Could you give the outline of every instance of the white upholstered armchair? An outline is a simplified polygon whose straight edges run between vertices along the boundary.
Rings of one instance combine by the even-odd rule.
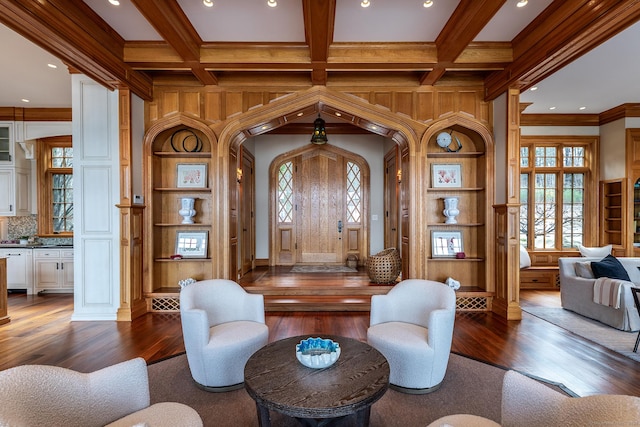
[[[151,427],[173,427],[178,425],[188,427],[198,427],[203,425],[201,418],[195,410],[183,404],[174,402],[164,402],[150,405],[150,395],[146,362],[141,358],[136,358],[90,373],[82,373],[60,367],[44,365],[23,365],[8,369],[0,372],[0,426],[54,426],[77,427],[129,427],[135,425],[143,425]]]
[[[382,353],[388,360],[390,367],[390,382],[392,387],[400,391],[410,393],[428,393],[437,389],[443,381],[449,360],[455,316],[456,302],[455,292],[448,286],[439,282],[417,279],[408,279],[398,283],[385,295],[374,295],[371,300],[370,326],[367,333],[368,343]]]
[[[182,289],[180,295],[180,309],[183,335],[189,367],[193,378],[199,386],[208,391],[225,391],[241,388],[244,382],[244,368],[249,356],[268,343],[268,329],[265,324],[264,299],[263,295],[247,293],[237,282],[224,279],[214,279],[196,282]]]

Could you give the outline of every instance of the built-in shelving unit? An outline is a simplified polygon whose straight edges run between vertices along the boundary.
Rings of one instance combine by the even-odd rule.
[[[600,202],[602,223],[600,229],[600,241],[601,245],[606,245],[611,244],[615,246],[623,246],[626,239],[626,209],[627,204],[626,189],[626,180],[622,179],[601,181],[600,186]]]
[[[435,135],[429,143],[427,151],[428,181],[426,188],[427,205],[425,206],[428,237],[427,264],[427,279],[444,282],[449,276],[461,283],[461,290],[482,291],[487,290],[486,263],[487,251],[486,238],[487,182],[488,169],[484,143],[480,137],[467,130],[457,128],[452,135],[463,143],[459,152],[445,152],[435,141]],[[447,232],[456,231],[461,233],[465,258],[447,257],[434,257],[431,245],[433,232]],[[443,188],[433,184],[433,165],[460,165],[460,186]],[[459,213],[456,224],[445,224],[446,217],[443,213],[445,197],[457,197]]]
[[[149,220],[150,232],[151,258],[148,262],[151,269],[152,280],[146,285],[145,293],[179,291],[179,281],[190,277],[199,280],[211,278],[212,266],[209,249],[204,257],[175,259],[177,234],[181,231],[191,232],[204,231],[208,233],[207,248],[210,248],[211,229],[213,224],[212,187],[210,170],[211,164],[211,146],[207,139],[188,128],[171,130],[159,135],[154,142],[150,163],[150,189],[147,197],[151,202],[148,208],[150,212]],[[202,187],[183,187],[178,185],[178,165],[202,165],[205,171]],[[183,223],[183,218],[179,213],[183,198],[195,198],[193,224]]]

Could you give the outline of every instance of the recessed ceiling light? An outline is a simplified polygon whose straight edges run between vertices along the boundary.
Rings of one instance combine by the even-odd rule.
[[[277,1],[275,0],[268,0],[267,3],[268,6],[271,7],[276,7],[277,5]]]
[[[584,110],[587,108],[584,106],[580,107],[579,106],[579,110]]]
[[[370,2],[369,0],[362,0],[361,3],[361,7],[365,8],[369,7],[371,3]]]
[[[209,7],[213,7],[213,1],[211,0],[203,0],[203,2],[204,6]]]
[[[432,6],[433,6],[434,2],[431,0],[425,0],[423,4],[423,5],[424,8],[428,8]]]
[[[519,0],[516,5],[516,6],[520,8],[526,6],[528,4],[528,0]]]
[[[303,112],[299,112],[297,115],[297,117],[301,117],[305,114]]]
[[[119,0],[109,0],[109,3],[115,6],[119,6],[120,4]]]
[[[534,86],[530,88],[530,91],[535,91],[539,88],[536,86]]]
[[[339,112],[335,112],[335,114],[337,117],[341,117],[341,113]]]
[[[557,108],[554,106],[549,108],[550,110],[554,110]]]
[[[57,68],[57,65],[50,63],[49,63],[46,65],[50,68],[55,69]]]
[[[29,103],[31,101],[28,99],[24,98],[20,100],[25,103]]]

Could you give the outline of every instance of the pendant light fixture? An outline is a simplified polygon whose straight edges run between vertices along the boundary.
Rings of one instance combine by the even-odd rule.
[[[318,118],[314,122],[314,128],[313,133],[311,139],[311,143],[320,145],[325,144],[328,140],[326,135],[325,122],[318,113]]]

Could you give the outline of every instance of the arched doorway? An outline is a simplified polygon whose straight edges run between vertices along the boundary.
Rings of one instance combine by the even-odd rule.
[[[356,255],[361,261],[368,255],[369,241],[369,166],[365,159],[356,154],[327,144],[319,146],[311,145],[280,155],[272,162],[269,173],[271,214],[270,235],[270,265],[313,264],[343,264],[349,255]]]
[[[416,228],[420,225],[410,219],[418,212],[422,195],[419,194],[416,171],[420,167],[414,163],[419,146],[417,133],[421,134],[426,129],[426,125],[398,115],[352,96],[333,91],[324,87],[313,87],[307,91],[288,97],[284,97],[267,105],[252,110],[227,123],[222,129],[219,135],[218,156],[221,173],[221,192],[217,194],[220,234],[228,236],[228,241],[221,240],[215,243],[219,256],[216,260],[222,263],[219,267],[226,277],[233,277],[238,265],[234,263],[233,255],[238,252],[234,245],[237,240],[237,196],[233,171],[237,168],[237,154],[241,146],[248,138],[269,132],[301,117],[315,116],[319,113],[330,115],[370,132],[387,138],[398,146],[399,169],[404,177],[399,188],[399,207],[401,228],[400,245],[403,262],[403,277],[423,277],[424,264],[415,260],[412,254],[419,257],[424,237]]]

